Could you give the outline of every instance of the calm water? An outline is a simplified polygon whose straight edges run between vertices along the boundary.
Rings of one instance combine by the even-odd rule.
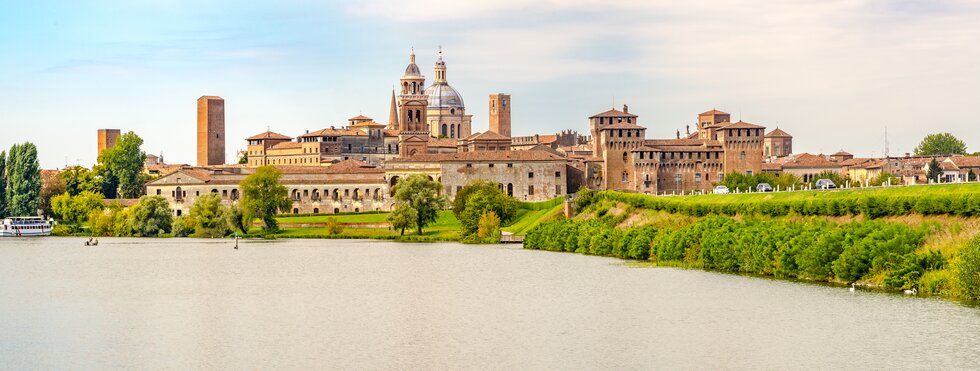
[[[667,268],[636,268],[615,259],[525,250],[514,247],[315,240],[244,242],[236,252],[229,241],[173,239],[103,239],[97,248],[83,248],[81,238],[0,239],[0,369],[365,369],[743,369],[977,369],[980,365],[980,309],[947,302],[805,284]]]

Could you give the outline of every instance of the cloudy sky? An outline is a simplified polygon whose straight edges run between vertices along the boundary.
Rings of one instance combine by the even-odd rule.
[[[487,129],[487,94],[498,92],[512,93],[514,134],[552,133],[566,128],[587,132],[587,116],[627,103],[652,137],[667,137],[695,122],[697,113],[714,107],[732,113],[732,117],[793,133],[797,152],[827,153],[843,149],[861,156],[881,156],[887,128],[891,154],[909,152],[926,133],[948,131],[965,140],[972,151],[980,150],[980,129],[970,113],[980,105],[980,4],[971,0],[802,0],[686,1],[498,0],[492,1],[418,0],[316,1],[282,0],[274,2],[140,0],[67,2],[37,0],[0,2],[0,148],[28,140],[38,144],[42,168],[95,162],[97,128],[118,128],[141,135],[147,153],[163,153],[169,163],[194,163],[197,97],[216,94],[225,98],[229,160],[245,145],[244,138],[267,128],[290,136],[342,123],[360,113],[386,122],[391,91],[406,64],[412,46],[429,81],[438,46],[443,45],[450,83],[462,93],[477,130]]]

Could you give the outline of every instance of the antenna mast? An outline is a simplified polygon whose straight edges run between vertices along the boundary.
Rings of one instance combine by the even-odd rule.
[[[888,159],[889,153],[889,147],[887,130],[887,126],[885,126],[884,131],[884,158]]]

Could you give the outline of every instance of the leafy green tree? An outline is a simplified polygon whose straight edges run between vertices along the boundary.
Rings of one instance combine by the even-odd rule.
[[[228,207],[227,214],[229,226],[234,230],[236,230],[244,234],[248,232],[251,222],[247,217],[246,212],[240,204],[236,203]]]
[[[92,172],[95,180],[93,184],[98,185],[100,194],[101,193],[108,199],[115,199],[119,198],[118,188],[119,184],[119,178],[111,171],[109,166],[101,163],[93,167]],[[106,155],[104,151],[102,155]],[[102,156],[100,156],[101,161]]]
[[[494,183],[487,181],[478,181],[465,186],[456,196],[453,210],[463,227],[465,236],[477,233],[480,220],[488,211],[493,211],[496,217],[503,223],[510,221],[516,214],[518,207],[518,201],[507,195]]]
[[[342,223],[338,219],[334,217],[326,218],[325,227],[326,230],[329,235],[338,235],[343,233],[344,227]]]
[[[15,216],[25,216],[36,215],[40,204],[41,179],[36,147],[33,143],[27,142],[26,143],[12,146],[8,154],[7,169],[7,198],[9,214]]]
[[[130,218],[128,224],[131,226],[133,235],[139,237],[152,237],[167,233],[171,231],[173,217],[167,200],[160,196],[142,196],[136,204],[127,209],[131,214],[126,216]]]
[[[6,170],[6,163],[7,155],[6,151],[0,151],[0,218],[4,218],[8,216],[7,212],[8,210],[8,205],[7,184],[8,182]]]
[[[68,192],[52,197],[50,201],[53,213],[63,221],[75,224],[80,224],[86,221],[92,213],[93,210],[102,210],[104,206],[103,200],[101,194],[86,191],[72,197]]]
[[[416,174],[410,176],[395,187],[395,198],[397,207],[408,207],[415,210],[415,218],[414,225],[418,234],[422,234],[424,227],[432,223],[437,219],[438,213],[446,204],[445,197],[439,194],[440,188],[440,183],[436,182],[421,174]]]
[[[197,198],[191,207],[189,213],[189,217],[193,222],[196,237],[216,238],[225,236],[229,231],[227,215],[227,208],[222,203],[220,194],[215,193],[210,193]]]
[[[977,177],[977,176],[973,170],[973,169],[968,170],[967,179],[969,181],[976,181]]]
[[[488,242],[499,242],[501,233],[500,228],[501,224],[501,220],[493,210],[488,210],[480,217],[477,235],[481,240]]]
[[[246,220],[252,220],[257,218],[263,221],[265,232],[275,232],[278,228],[275,216],[279,211],[288,209],[292,204],[288,197],[288,190],[279,183],[282,173],[273,166],[264,166],[256,169],[255,173],[251,174],[242,181],[239,186],[242,191],[241,205],[247,216]]]
[[[901,180],[890,173],[886,171],[882,171],[879,175],[869,181],[869,184],[874,186],[891,185],[897,185],[901,183]]]
[[[113,178],[118,181],[118,188],[117,195],[122,198],[137,198],[143,193],[144,179],[142,172],[147,154],[140,148],[144,142],[139,136],[132,132],[128,132],[118,138],[115,146],[107,149],[99,156],[99,163],[107,172],[106,176]]]
[[[939,178],[942,173],[941,168],[937,160],[934,157],[929,163],[927,167],[926,175],[929,182],[935,182]]]
[[[842,187],[849,182],[849,179],[840,174],[840,173],[828,170],[826,170],[817,174],[812,178],[811,185],[815,187],[816,181],[822,179],[829,179],[838,187]]]
[[[243,151],[241,152],[237,163],[240,164],[248,164],[248,153],[247,151]]]
[[[80,166],[73,166],[61,172],[60,176],[65,185],[65,191],[74,196],[84,191],[88,191],[102,193],[102,186],[101,182],[102,178],[97,176],[96,172]]]
[[[393,229],[400,230],[400,235],[404,236],[405,229],[414,227],[414,224],[417,217],[415,209],[409,206],[404,205],[402,202],[396,202],[393,211],[387,216],[387,220]]]
[[[914,150],[915,155],[920,156],[943,155],[966,154],[967,152],[965,143],[961,140],[949,133],[928,134]]]
[[[187,237],[194,233],[194,221],[186,216],[179,216],[175,217],[172,225],[172,234],[176,237]]]

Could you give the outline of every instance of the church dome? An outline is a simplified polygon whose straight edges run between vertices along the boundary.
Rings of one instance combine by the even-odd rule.
[[[419,76],[421,75],[419,67],[418,67],[414,62],[409,64],[406,68],[404,75],[407,76]]]
[[[464,103],[460,94],[447,83],[438,83],[429,87],[425,90],[425,94],[428,95],[428,107],[435,108],[465,108]]]

